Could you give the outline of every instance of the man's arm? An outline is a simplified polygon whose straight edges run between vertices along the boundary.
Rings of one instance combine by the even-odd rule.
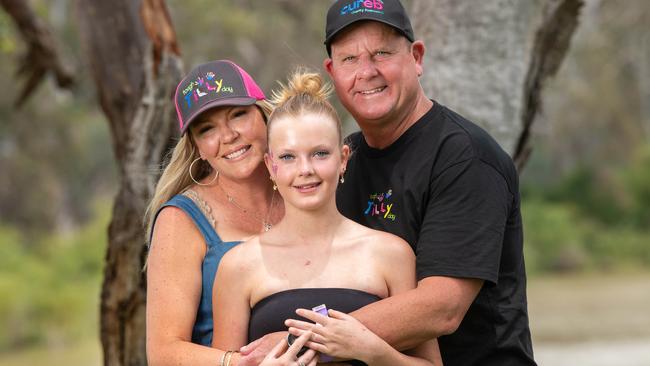
[[[350,314],[360,321],[373,332],[397,349],[401,350],[410,349],[427,340],[452,333],[457,329],[465,314],[483,285],[483,280],[433,276],[420,280],[416,288],[368,305]]]

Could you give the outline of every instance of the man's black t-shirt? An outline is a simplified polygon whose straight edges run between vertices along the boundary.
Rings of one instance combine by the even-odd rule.
[[[380,150],[368,147],[361,133],[353,134],[346,140],[353,150],[345,177],[345,183],[340,185],[337,194],[337,206],[345,216],[361,224],[398,235],[411,245],[417,257],[417,280],[433,276],[485,279],[484,285],[455,333],[438,338],[445,365],[535,365],[528,322],[521,214],[517,172],[511,159],[484,130],[443,106],[434,102],[433,107],[389,147]]]

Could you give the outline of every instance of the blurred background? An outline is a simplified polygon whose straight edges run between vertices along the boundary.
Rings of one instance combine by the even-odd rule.
[[[544,112],[534,126],[534,151],[521,176],[530,319],[536,357],[541,365],[650,365],[650,27],[650,1],[630,0],[625,2],[588,0],[570,49],[557,76],[546,86]],[[0,366],[36,364],[65,365],[100,365],[101,353],[98,336],[99,298],[111,205],[118,185],[108,126],[96,103],[94,86],[80,53],[72,0],[32,0],[35,10],[52,28],[65,61],[74,69],[80,84],[71,92],[57,89],[51,81],[42,84],[31,99],[17,111],[13,104],[21,85],[16,76],[25,47],[7,14],[0,11],[0,85],[5,85],[0,92]],[[167,0],[179,41],[186,70],[207,60],[221,58],[234,59],[253,75],[266,92],[271,90],[297,65],[320,69],[325,53],[322,46],[323,20],[329,1],[265,1],[264,10],[251,11],[256,1]],[[348,132],[356,127],[348,120]]]

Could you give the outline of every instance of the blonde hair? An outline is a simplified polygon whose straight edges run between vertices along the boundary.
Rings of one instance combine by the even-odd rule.
[[[146,241],[150,242],[153,228],[157,214],[161,207],[174,196],[185,191],[194,183],[189,174],[189,170],[190,166],[195,159],[199,158],[199,153],[193,140],[190,131],[186,131],[182,136],[168,158],[169,162],[164,169],[156,186],[154,194],[145,212],[143,221],[146,225]],[[197,180],[201,180],[212,173],[212,168],[207,164],[201,161],[196,163],[193,168],[192,175]],[[262,113],[263,117],[266,123],[273,107],[266,100],[262,100],[255,103]]]
[[[274,120],[280,119],[286,117],[297,118],[305,114],[310,113],[322,115],[329,117],[336,123],[337,131],[339,138],[339,144],[342,144],[342,133],[341,122],[337,112],[328,100],[332,92],[332,88],[330,84],[325,82],[320,74],[315,72],[310,72],[304,69],[298,69],[290,76],[286,85],[279,82],[281,89],[278,91],[273,91],[271,102],[275,108],[269,118],[267,126],[267,141],[271,130],[271,126]]]

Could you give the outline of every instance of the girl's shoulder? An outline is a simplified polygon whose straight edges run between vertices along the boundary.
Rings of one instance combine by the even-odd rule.
[[[348,219],[349,233],[355,238],[354,242],[365,250],[369,251],[376,255],[390,258],[397,255],[400,258],[412,256],[414,255],[413,251],[407,242],[399,236],[386,232],[369,228]]]
[[[259,243],[259,236],[255,236],[244,241],[240,244],[235,246],[227,252],[222,260],[236,264],[239,267],[253,268],[257,265],[261,258],[260,256]]]

